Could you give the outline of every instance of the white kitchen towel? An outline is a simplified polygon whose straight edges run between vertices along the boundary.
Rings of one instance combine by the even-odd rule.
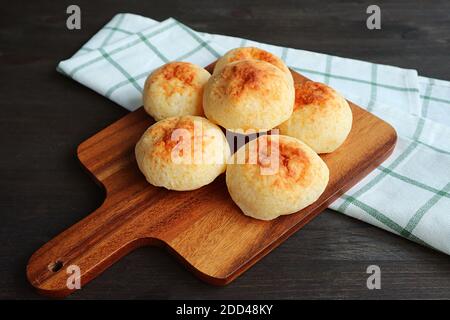
[[[256,46],[281,56],[288,66],[314,80],[324,82],[335,88],[351,100],[389,122],[398,132],[399,140],[392,156],[329,207],[333,209],[405,237],[416,242],[450,254],[450,82],[419,77],[417,71],[307,51],[264,44],[249,40],[197,32],[171,18],[161,22],[133,14],[118,14],[83,46],[76,54],[58,65],[59,71],[112,100],[130,111],[142,106],[142,90],[146,77],[156,68],[167,62],[175,60],[187,61],[205,66],[214,61],[230,49],[241,46]]]

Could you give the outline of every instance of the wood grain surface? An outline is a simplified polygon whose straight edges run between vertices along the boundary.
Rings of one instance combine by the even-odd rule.
[[[100,206],[106,194],[80,168],[75,146],[129,113],[122,107],[55,71],[58,62],[71,56],[118,12],[128,12],[147,16],[160,21],[172,16],[198,31],[242,37],[262,42],[414,69],[421,75],[450,80],[448,57],[450,50],[450,0],[378,0],[382,15],[382,30],[366,29],[367,7],[374,3],[369,0],[330,1],[216,0],[156,0],[148,1],[76,0],[82,11],[82,29],[70,31],[66,27],[66,9],[73,1],[27,1],[17,0],[2,6],[0,24],[0,99],[2,106],[0,121],[0,141],[2,148],[0,169],[0,299],[43,299],[28,282],[25,273],[27,262],[35,250]],[[223,287],[212,286],[192,276],[163,249],[156,247],[143,247],[135,250],[113,265],[93,281],[66,299],[417,299],[450,299],[450,260],[448,256],[337,212],[327,209],[233,282]],[[382,290],[368,290],[366,268],[374,264],[380,266],[382,274]]]
[[[82,285],[86,284],[113,263],[136,247],[144,245],[157,245],[165,247],[198,276],[202,279],[213,284],[222,285],[228,284],[323,210],[340,195],[385,160],[393,150],[397,137],[395,131],[390,125],[350,102],[353,115],[352,130],[343,145],[334,152],[322,156],[330,171],[330,178],[327,188],[316,202],[297,213],[268,221],[261,221],[245,216],[230,198],[222,175],[211,184],[196,190],[187,192],[177,192],[155,187],[147,183],[137,166],[134,154],[134,146],[146,129],[155,121],[141,108],[129,114],[84,142],[79,147],[77,152],[79,160],[106,192],[105,200],[99,209],[46,244],[32,256],[27,267],[27,275],[30,282],[39,292],[52,296],[65,296],[71,292],[66,283],[68,276],[65,268],[73,264],[80,268]],[[296,72],[292,72],[296,83],[308,80]]]

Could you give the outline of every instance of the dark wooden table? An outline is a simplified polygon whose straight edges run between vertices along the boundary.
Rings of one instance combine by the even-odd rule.
[[[111,1],[75,1],[82,9],[82,30],[69,32],[65,25],[67,7],[73,1],[15,1],[2,4],[0,24],[1,109],[0,204],[0,298],[40,298],[26,281],[25,268],[28,258],[40,246],[99,206],[103,197],[102,192],[81,169],[75,157],[75,148],[81,141],[128,113],[116,104],[56,72],[57,63],[71,55],[117,12],[132,12],[160,20],[173,16],[196,30],[244,37],[270,43],[417,69],[422,75],[450,80],[450,0],[420,1],[376,1],[382,12],[382,31],[370,31],[365,27],[366,8],[373,1],[290,1],[283,4],[272,0],[246,1],[125,1],[118,3]],[[104,298],[164,298],[225,299],[268,298],[283,299],[318,298],[450,298],[450,258],[444,255],[338,213],[328,210],[321,215],[227,287],[213,287],[198,280],[161,249],[143,248],[133,252],[69,299]],[[366,289],[366,267],[372,264],[380,265],[382,273],[382,290]]]

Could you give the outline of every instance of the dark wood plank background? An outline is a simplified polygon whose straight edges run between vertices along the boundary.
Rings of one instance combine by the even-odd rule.
[[[14,1],[2,4],[0,15],[0,99],[1,103],[0,132],[1,153],[0,160],[0,298],[40,298],[26,282],[25,267],[30,255],[40,246],[99,206],[103,197],[102,192],[81,169],[75,157],[76,146],[82,141],[127,113],[119,106],[56,72],[57,62],[70,56],[117,12],[130,12],[145,15],[160,20],[173,16],[196,30],[244,37],[270,43],[417,69],[423,75],[450,80],[450,0],[420,1],[376,1],[382,11],[382,31],[370,31],[365,28],[366,8],[373,1],[291,1],[283,3],[271,0],[247,1],[96,1],[75,1],[82,9],[82,30],[70,31],[65,28],[66,8],[73,1]],[[450,258],[444,255],[343,215],[327,210],[228,287],[214,287],[197,280],[164,251],[156,248],[142,248],[129,255],[69,299],[104,298],[185,298],[203,299],[288,298],[450,298]],[[366,267],[372,264],[380,265],[382,272],[382,290],[366,289]]]

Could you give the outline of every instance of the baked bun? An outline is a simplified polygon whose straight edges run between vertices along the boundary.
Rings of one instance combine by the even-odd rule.
[[[248,143],[239,149],[233,156],[227,167],[226,176],[226,183],[230,194],[235,203],[240,207],[244,214],[262,220],[271,220],[281,215],[285,215],[297,212],[316,201],[326,188],[329,178],[329,171],[327,166],[321,158],[309,147],[298,139],[281,135],[264,135]]]
[[[135,152],[137,164],[149,183],[155,186],[159,186],[178,191],[191,190],[199,188],[210,183],[226,169],[226,163],[230,154],[229,146],[221,129],[204,118],[195,116],[184,116],[164,119],[154,124],[147,129],[136,145]]]
[[[352,127],[352,111],[346,100],[338,93],[333,89],[326,85],[318,82],[306,81],[305,83],[295,83],[295,101],[293,114],[288,120],[279,126],[280,134],[291,136],[301,140],[307,144],[318,153],[327,153],[332,152],[338,148],[346,139]]]
[[[286,78],[283,72],[272,64],[263,61],[253,60],[241,60],[226,65],[209,79],[204,89],[203,106],[206,117],[213,122],[233,131],[245,130],[267,131],[287,120],[292,113],[294,100],[294,87]]]
[[[277,56],[267,51],[254,47],[239,47],[241,48],[236,48],[229,51],[217,61],[214,69],[214,73],[219,72],[226,65],[232,62],[251,59],[263,61],[267,62],[273,65],[283,71],[289,80],[293,83],[293,79],[292,75],[290,71],[283,61]]]
[[[203,87],[210,77],[210,73],[203,68],[194,64],[186,62],[172,62],[164,65],[150,74],[145,83],[143,95],[143,101],[145,110],[149,114],[157,121],[170,117],[188,115],[203,115],[202,103]]]

